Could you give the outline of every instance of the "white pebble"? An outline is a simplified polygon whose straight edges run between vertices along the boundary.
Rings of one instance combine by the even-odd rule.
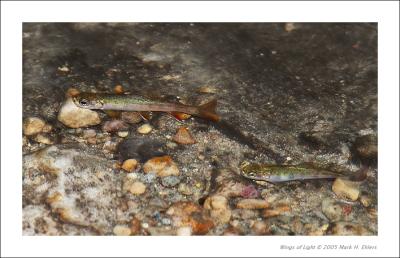
[[[144,124],[138,128],[137,131],[141,134],[147,134],[151,132],[152,131],[152,127],[148,124]]]
[[[129,132],[127,131],[121,131],[117,133],[119,137],[120,137],[124,138],[128,136]]]
[[[191,236],[192,232],[192,231],[191,227],[181,227],[177,229],[177,235],[180,236]]]

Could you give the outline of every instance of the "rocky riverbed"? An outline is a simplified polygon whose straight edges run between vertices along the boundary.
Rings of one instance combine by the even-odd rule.
[[[378,234],[377,223],[377,24],[250,24],[206,24],[56,23],[26,23],[23,27],[23,224],[23,235],[374,235]],[[146,119],[136,112],[108,113],[78,108],[70,98],[80,92],[105,92],[119,94],[129,93],[194,105],[203,104],[213,99],[218,99],[217,111],[222,121],[212,122],[191,116],[182,122],[165,113],[154,113]],[[354,175],[362,167],[367,168],[366,180],[355,182],[348,179],[300,181],[277,184],[260,184],[240,176],[240,164],[244,161],[285,165],[309,163]]]

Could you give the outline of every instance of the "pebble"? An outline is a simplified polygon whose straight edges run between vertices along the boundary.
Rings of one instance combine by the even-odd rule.
[[[138,123],[142,121],[142,119],[141,115],[137,112],[122,112],[121,115],[121,119],[125,122],[127,123],[134,124]]]
[[[253,231],[256,235],[264,235],[268,233],[268,226],[266,222],[262,221],[255,221],[253,225],[251,227]]]
[[[337,178],[334,182],[332,186],[332,189],[335,194],[340,197],[344,197],[354,201],[358,199],[360,192],[357,183],[355,183],[351,181],[345,179]]]
[[[110,121],[106,121],[103,126],[102,129],[103,131],[111,133],[113,132],[117,132],[121,130],[125,130],[129,128],[128,124],[121,120],[112,120]]]
[[[328,228],[329,228],[329,224],[324,224],[316,228],[315,229],[315,225],[309,224],[307,224],[303,227],[310,229],[307,234],[307,235],[314,236],[321,236],[325,235]]]
[[[268,207],[269,207],[269,205],[267,201],[260,199],[241,199],[237,204],[237,208],[242,209],[264,209]]]
[[[131,231],[129,227],[121,225],[116,225],[113,230],[113,233],[118,236],[129,236],[131,233]]]
[[[75,128],[86,127],[100,124],[101,120],[99,114],[95,111],[87,109],[77,107],[73,102],[71,98],[68,98],[63,104],[58,114],[58,120],[67,126],[71,128]]]
[[[67,98],[68,97],[72,97],[76,96],[80,94],[80,91],[78,89],[74,88],[69,88],[66,93]]]
[[[166,225],[170,225],[171,224],[171,220],[168,218],[162,218],[161,220],[162,224]]]
[[[177,131],[173,138],[173,141],[179,144],[195,144],[196,142],[193,137],[190,133],[188,129],[185,127],[180,127]]]
[[[274,207],[269,209],[265,209],[263,212],[263,217],[267,218],[272,217],[279,216],[285,213],[290,212],[291,209],[290,208],[287,204],[279,204]]]
[[[166,145],[167,148],[171,149],[175,149],[178,145],[174,142],[167,142]]]
[[[361,195],[359,199],[361,203],[364,207],[369,207],[371,205],[372,201],[372,200],[369,196],[365,195]]]
[[[166,187],[173,187],[179,184],[180,180],[180,178],[176,176],[166,176],[168,177],[163,177],[161,180],[161,184]]]
[[[97,133],[96,132],[94,129],[86,129],[88,130],[84,130],[83,133],[82,137],[85,139],[87,139],[95,137]]]
[[[358,224],[347,222],[340,221],[333,224],[332,228],[329,232],[333,235],[346,236],[351,236],[358,235],[356,236],[365,235],[372,235],[372,234],[369,230]]]
[[[43,134],[37,134],[34,139],[36,142],[45,144],[49,145],[54,143],[50,138]]]
[[[45,124],[42,130],[43,133],[48,133],[52,131],[53,127],[49,124]]]
[[[129,132],[127,131],[121,131],[117,133],[118,136],[122,138],[124,138],[128,136],[129,134]]]
[[[152,127],[148,124],[143,124],[143,125],[137,128],[137,131],[141,134],[148,134],[152,131]]]
[[[149,160],[145,163],[143,167],[143,171],[146,173],[156,173],[157,176],[162,177],[172,176],[177,176],[180,174],[179,170],[177,166],[170,156],[164,156],[160,157],[156,157]]]
[[[322,202],[322,211],[325,216],[331,221],[337,221],[342,219],[343,218],[342,207],[334,200],[330,198],[325,198]]]
[[[211,93],[213,94],[217,93],[217,89],[215,87],[206,85],[204,86],[199,87],[197,91],[200,93]]]
[[[178,191],[182,194],[187,195],[192,195],[193,193],[192,189],[189,185],[184,183],[180,183],[178,187]]]
[[[116,85],[114,88],[114,93],[119,94],[120,94],[124,93],[124,89],[123,89],[122,85]]]
[[[221,195],[214,195],[207,198],[204,203],[204,208],[209,209],[227,209],[228,205],[228,201],[226,197]]]
[[[138,166],[138,161],[135,159],[128,159],[124,161],[122,165],[122,169],[123,169],[128,172],[133,172]]]
[[[128,180],[124,182],[123,189],[124,191],[128,191],[133,194],[135,195],[139,195],[143,194],[146,190],[146,185],[141,182],[137,181],[134,181]]]
[[[177,235],[180,236],[190,236],[192,235],[192,231],[191,227],[181,227],[177,229]]]
[[[286,32],[290,32],[296,28],[295,24],[293,23],[286,23],[285,26],[285,30]]]
[[[141,227],[141,223],[139,219],[135,218],[133,218],[130,222],[130,227],[131,235],[138,235],[140,232]]]
[[[110,141],[106,141],[103,146],[103,150],[105,150],[107,152],[111,153],[115,152],[118,146],[118,143],[116,142]]]
[[[97,143],[97,139],[93,137],[94,138],[89,138],[87,139],[87,143],[92,144],[93,144],[93,145]]]
[[[39,133],[42,132],[46,124],[45,121],[40,118],[36,117],[30,117],[26,119],[25,118],[23,125],[23,131],[25,135],[34,135]]]
[[[207,233],[210,229],[214,227],[214,222],[209,218],[208,212],[204,212],[205,210],[200,206],[191,202],[178,202],[170,206],[166,212],[166,214],[171,216],[172,220],[172,225],[176,227],[190,227],[193,234],[199,235],[203,235]]]
[[[210,215],[214,220],[218,224],[224,224],[229,222],[232,215],[232,213],[228,205],[228,199],[225,197],[221,195],[214,195],[207,198],[204,203],[204,208],[210,210]]]

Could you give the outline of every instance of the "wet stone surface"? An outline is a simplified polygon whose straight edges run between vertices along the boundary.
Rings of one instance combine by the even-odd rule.
[[[25,23],[23,27],[23,147],[23,235],[377,235],[377,28],[376,24],[221,24],[191,24],[67,23],[48,24]],[[218,123],[193,117],[181,122],[167,114],[154,112],[146,122],[138,113],[113,114],[79,109],[67,98],[78,91],[85,92],[129,93],[193,105],[203,104],[213,99],[218,99],[217,112],[222,118]],[[333,180],[298,181],[278,184],[260,184],[240,176],[239,165],[244,161],[277,164],[312,163],[319,166],[353,174],[363,166],[368,167],[366,179],[354,185],[340,179],[333,188]]]

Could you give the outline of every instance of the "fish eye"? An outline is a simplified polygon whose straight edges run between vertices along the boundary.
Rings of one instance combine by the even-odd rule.
[[[80,103],[80,105],[84,106],[88,106],[89,102],[89,101],[85,99],[81,99],[79,103]]]

